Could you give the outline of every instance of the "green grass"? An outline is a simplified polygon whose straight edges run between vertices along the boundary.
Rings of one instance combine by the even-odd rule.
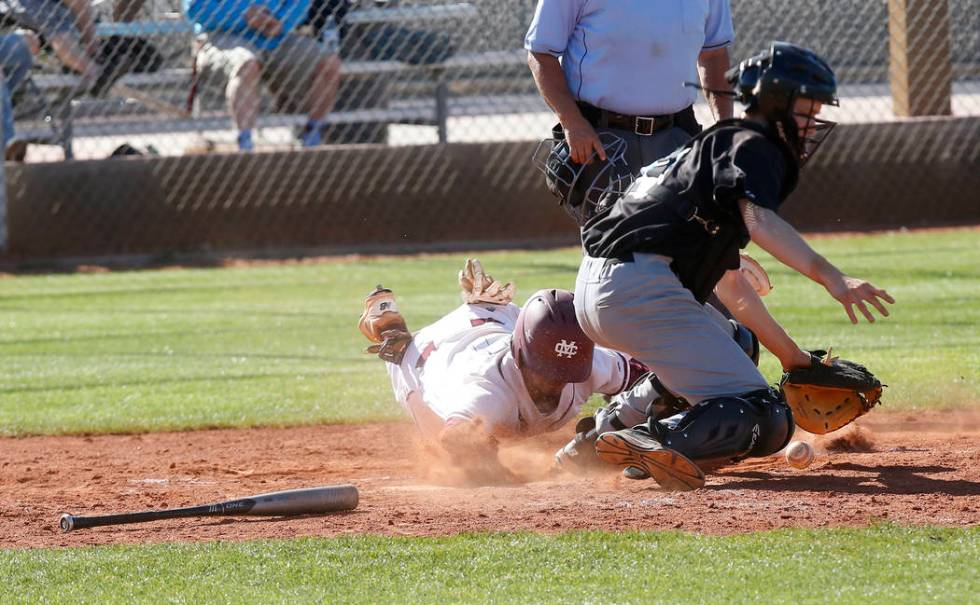
[[[454,276],[466,257],[465,253],[265,267],[147,271],[14,277],[0,280],[0,434],[128,431],[376,420],[402,417],[391,396],[381,362],[360,352],[365,344],[355,327],[363,296],[379,281],[395,290],[410,326],[421,327],[459,304]],[[864,362],[890,385],[885,397],[887,409],[977,405],[980,380],[980,231],[958,231],[816,239],[816,247],[845,269],[887,288],[898,300],[893,317],[874,325],[851,326],[840,308],[822,289],[760,255],[777,286],[768,301],[775,315],[805,347],[832,346],[840,355]],[[568,250],[479,254],[493,275],[516,282],[521,300],[540,287],[573,287],[579,252]],[[774,359],[765,357],[762,370],[774,381],[779,373]]]
[[[691,603],[971,603],[980,592],[980,529],[909,528],[887,525],[861,529],[787,530],[723,537],[671,532],[645,533],[574,532],[551,536],[532,534],[485,534],[435,538],[305,538],[296,540],[0,551],[0,600],[4,603],[70,602],[79,603],[169,602],[174,603]]]

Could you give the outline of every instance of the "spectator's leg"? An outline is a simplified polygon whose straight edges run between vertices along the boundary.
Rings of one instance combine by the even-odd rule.
[[[61,62],[74,71],[81,75],[80,89],[87,90],[94,84],[100,75],[101,69],[97,62],[84,50],[77,35],[60,33],[48,38],[48,42]]]
[[[86,0],[65,0],[61,1],[39,0],[20,0],[9,7],[13,10],[9,15],[19,25],[42,34],[53,49],[58,59],[66,66],[82,76],[82,88],[87,91],[97,80],[101,70],[95,59],[96,48],[90,2]]]
[[[239,149],[243,151],[251,151],[254,147],[252,139],[252,132],[257,121],[260,101],[261,71],[261,66],[257,59],[253,58],[243,62],[230,80],[226,89],[226,95],[229,110],[239,131],[238,140]]]
[[[81,46],[90,58],[94,58],[98,51],[98,44],[95,35],[95,23],[93,13],[91,0],[59,0],[62,4],[68,7],[74,17],[74,23],[75,31],[79,33]]]
[[[320,121],[329,113],[335,103],[340,80],[341,61],[337,55],[330,55],[323,58],[317,63],[313,83],[309,90],[306,106],[308,107],[310,120]]]
[[[312,84],[309,89],[305,105],[309,112],[309,119],[300,137],[301,144],[306,148],[321,145],[321,131],[322,121],[333,107],[335,103],[340,80],[340,58],[336,55],[331,55],[321,59],[317,64]]]
[[[135,21],[137,18],[145,3],[145,0],[117,0],[113,7],[113,19],[118,22]]]
[[[224,92],[228,110],[238,130],[238,145],[240,150],[249,151],[253,150],[252,132],[255,126],[260,106],[262,73],[266,63],[257,50],[252,47],[247,40],[231,35],[217,34],[209,37],[208,41],[198,53],[197,64],[199,76],[203,81],[209,80],[212,75],[221,75],[225,80]]]
[[[339,86],[341,61],[338,56],[325,50],[315,41],[307,37],[294,34],[287,37],[269,56],[270,85],[286,102],[287,108],[296,105],[308,112],[309,118],[299,138],[302,145],[306,147],[320,145],[321,122],[333,107]]]

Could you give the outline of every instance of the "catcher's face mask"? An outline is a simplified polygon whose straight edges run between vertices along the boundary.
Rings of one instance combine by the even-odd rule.
[[[599,137],[607,158],[604,162],[594,151],[586,164],[579,164],[571,160],[570,150],[565,137],[546,139],[538,144],[532,157],[532,163],[544,173],[549,191],[559,198],[561,207],[574,218],[581,226],[594,215],[601,198],[606,204],[616,196],[622,195],[635,179],[625,159],[627,144],[622,138],[604,131]]]
[[[791,114],[795,124],[797,136],[797,142],[796,146],[800,154],[800,166],[813,156],[817,149],[830,134],[837,123],[816,117],[823,105],[820,101],[803,97],[797,97],[794,101]]]

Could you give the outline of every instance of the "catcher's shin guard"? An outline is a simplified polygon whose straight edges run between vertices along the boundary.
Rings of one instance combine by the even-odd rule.
[[[651,422],[650,429],[665,446],[681,453],[693,460],[740,459],[770,455],[782,449],[789,441],[793,434],[795,426],[791,410],[777,392],[767,389],[745,394],[739,397],[723,397],[705,401],[682,416],[676,416],[660,422]]]

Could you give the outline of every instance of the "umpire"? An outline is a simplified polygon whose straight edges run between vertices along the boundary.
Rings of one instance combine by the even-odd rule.
[[[556,113],[570,149],[572,162],[587,164],[594,153],[603,161],[607,158],[598,134],[607,130],[627,141],[626,161],[634,175],[642,168],[673,151],[701,130],[692,111],[697,92],[684,84],[699,79],[704,90],[729,90],[724,74],[730,66],[729,48],[734,38],[729,0],[687,0],[680,2],[656,2],[648,0],[539,0],[525,40],[529,66],[542,97]],[[733,104],[728,96],[705,93],[716,120],[732,118]]]

